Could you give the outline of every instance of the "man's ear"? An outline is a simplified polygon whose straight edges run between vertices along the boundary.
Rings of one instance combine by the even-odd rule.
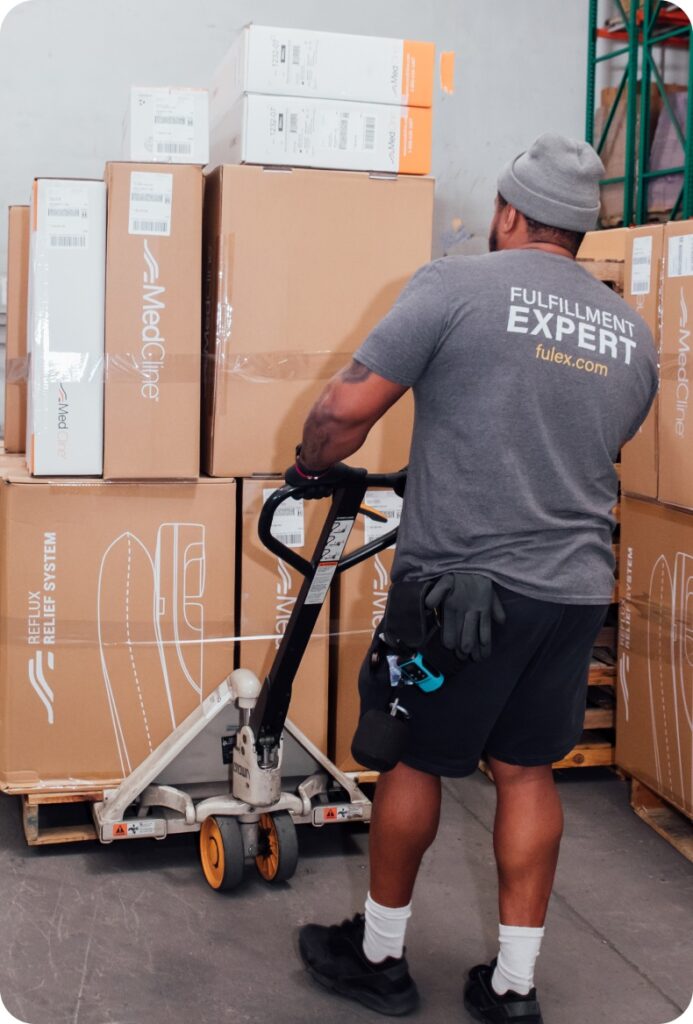
[[[501,214],[503,230],[508,234],[512,233],[517,224],[518,212],[509,202],[503,209]]]

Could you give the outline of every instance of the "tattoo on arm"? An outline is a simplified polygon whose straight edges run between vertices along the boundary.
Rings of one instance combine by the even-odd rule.
[[[353,359],[349,366],[348,366],[338,374],[339,379],[346,383],[359,383],[368,379],[371,375],[371,370],[363,364]]]

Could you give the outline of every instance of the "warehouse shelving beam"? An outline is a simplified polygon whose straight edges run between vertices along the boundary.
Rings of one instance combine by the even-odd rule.
[[[625,93],[626,101],[624,174],[603,179],[602,185],[623,183],[623,224],[644,223],[648,218],[648,194],[650,181],[666,175],[683,174],[681,191],[670,214],[671,219],[680,213],[685,219],[693,214],[693,103],[688,104],[686,123],[683,127],[677,120],[654,56],[654,48],[664,46],[688,46],[688,82],[693,68],[693,52],[690,44],[692,29],[690,23],[676,23],[674,28],[667,28],[663,0],[632,0],[627,12],[620,0],[615,0],[626,30],[613,33],[599,27],[599,0],[590,0],[587,81],[586,139],[594,146],[594,124],[597,66],[627,54],[628,60],[596,144],[599,154],[603,152],[616,115]],[[680,166],[649,170],[649,146],[651,135],[651,85],[654,82],[684,152],[684,164]],[[611,42],[624,40],[628,45],[597,54],[597,41],[601,37]]]

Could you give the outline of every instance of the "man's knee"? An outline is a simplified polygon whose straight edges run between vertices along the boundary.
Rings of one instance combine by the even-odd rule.
[[[489,763],[497,787],[531,785],[543,784],[553,786],[553,771],[551,765],[530,766],[512,765],[489,756]]]

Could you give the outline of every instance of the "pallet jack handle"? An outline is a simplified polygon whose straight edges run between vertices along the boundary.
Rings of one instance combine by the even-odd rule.
[[[344,550],[356,516],[361,512],[383,521],[378,513],[362,505],[367,490],[380,488],[393,489],[402,493],[406,477],[406,469],[396,473],[384,474],[371,474],[355,471],[336,487],[332,495],[332,502],[312,558],[307,561],[272,535],[272,521],[281,503],[299,497],[312,484],[308,481],[306,486],[286,486],[275,491],[264,504],[259,518],[258,529],[259,538],[268,549],[299,572],[304,578],[285,632],[251,718],[251,725],[261,752],[264,747],[266,756],[279,742],[287,715],[295,676],[334,577],[394,544],[399,530],[395,528],[346,556]]]

